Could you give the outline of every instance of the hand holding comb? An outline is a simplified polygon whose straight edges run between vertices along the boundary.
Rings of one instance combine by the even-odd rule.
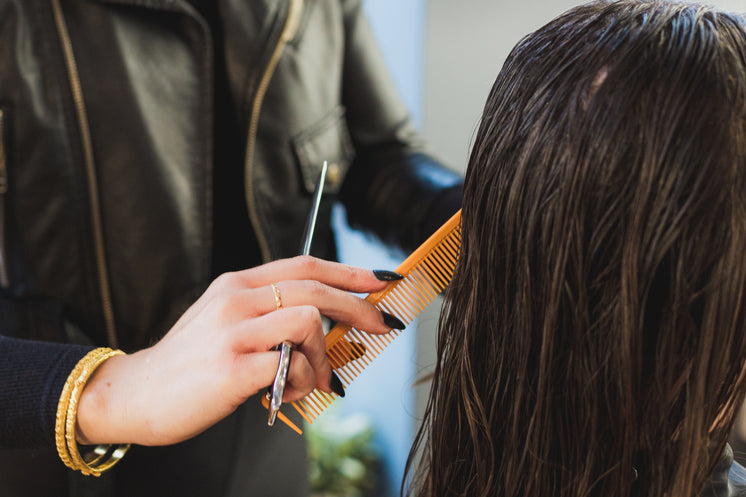
[[[460,210],[417,249],[395,270],[405,277],[393,283],[384,290],[370,294],[366,299],[379,309],[393,315],[406,324],[410,324],[423,309],[450,283],[459,253],[461,241],[461,212]],[[341,323],[335,326],[326,336],[326,353],[333,370],[341,379],[345,388],[366,368],[401,331],[395,329],[383,335],[373,335]],[[312,423],[337,396],[315,389],[305,397],[291,403],[307,422]],[[303,431],[286,417],[280,414],[280,419],[299,434]],[[268,404],[263,397],[263,402],[266,408]]]

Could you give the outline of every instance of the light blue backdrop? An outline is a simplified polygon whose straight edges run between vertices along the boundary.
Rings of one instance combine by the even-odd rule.
[[[387,481],[385,485],[388,497],[398,495],[404,467],[414,433],[414,392],[410,386],[415,378],[416,342],[416,323],[413,323],[376,359],[350,387],[345,398],[336,403],[334,415],[344,416],[362,412],[369,416],[376,431],[376,442],[383,455]],[[363,5],[390,72],[402,99],[409,109],[415,124],[420,127],[423,120],[422,94],[425,0],[369,0]],[[341,260],[346,263],[368,268],[395,269],[403,259],[403,255],[390,251],[360,234],[347,230],[343,210],[339,207],[334,214],[334,221],[337,232]]]

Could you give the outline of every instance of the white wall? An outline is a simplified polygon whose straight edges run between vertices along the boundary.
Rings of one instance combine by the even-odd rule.
[[[509,51],[525,35],[535,30],[564,11],[583,2],[575,0],[427,0],[427,7],[424,76],[424,132],[433,150],[455,168],[465,168],[472,138],[477,126],[480,114],[490,88]],[[705,2],[730,11],[746,12],[746,0],[705,0]]]

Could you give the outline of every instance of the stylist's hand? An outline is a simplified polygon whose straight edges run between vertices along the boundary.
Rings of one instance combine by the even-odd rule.
[[[331,368],[326,358],[321,314],[372,333],[382,333],[390,330],[381,312],[366,301],[347,292],[369,293],[386,288],[387,282],[378,280],[373,271],[302,256],[219,276],[205,292],[183,315],[163,339],[152,347],[127,356],[116,356],[106,361],[93,375],[81,396],[78,413],[77,437],[80,443],[135,443],[145,445],[164,445],[183,441],[203,431],[232,412],[249,397],[271,384],[278,368],[279,352],[269,350],[286,339],[296,344],[291,363],[284,398],[285,403],[300,398],[315,388],[330,392]],[[280,289],[282,308],[278,310],[271,282]]]

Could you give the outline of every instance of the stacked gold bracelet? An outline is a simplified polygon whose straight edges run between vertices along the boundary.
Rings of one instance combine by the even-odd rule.
[[[56,448],[61,459],[65,465],[74,470],[78,470],[87,475],[99,476],[118,462],[124,455],[129,448],[129,444],[119,445],[100,445],[95,447],[84,456],[81,456],[75,436],[78,403],[82,392],[88,380],[98,366],[111,357],[125,354],[121,351],[108,348],[97,348],[85,355],[77,364],[67,379],[61,394],[56,414],[55,433]]]

